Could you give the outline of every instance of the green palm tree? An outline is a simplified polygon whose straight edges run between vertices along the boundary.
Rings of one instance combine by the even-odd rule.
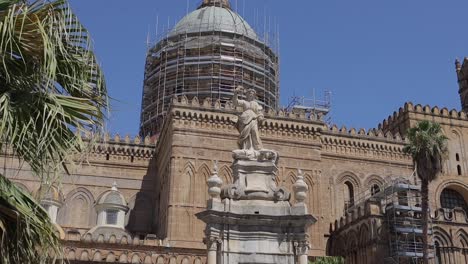
[[[81,133],[97,132],[102,128],[108,103],[103,75],[92,50],[88,33],[70,9],[66,0],[31,1],[23,0],[0,0],[0,151],[12,153],[28,164],[36,176],[43,182],[53,182],[63,169],[67,172],[67,166],[81,153],[87,149],[87,143],[82,140]],[[53,226],[46,213],[33,197],[17,188],[5,176],[0,174],[0,263],[51,263],[62,254],[59,239]]]
[[[447,137],[443,134],[440,124],[428,121],[420,121],[415,127],[411,128],[407,131],[408,144],[405,146],[404,151],[412,156],[415,168],[418,176],[421,181],[421,199],[423,230],[423,261],[425,264],[429,262],[428,249],[428,238],[429,206],[428,202],[429,184],[442,172],[443,166],[443,160],[447,153]]]

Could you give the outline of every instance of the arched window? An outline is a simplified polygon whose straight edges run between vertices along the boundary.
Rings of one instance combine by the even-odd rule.
[[[468,211],[468,206],[463,196],[458,192],[452,189],[447,188],[442,191],[440,199],[442,208],[451,209],[456,208],[454,207],[459,207],[463,208],[467,213]]]
[[[346,180],[345,185],[345,206],[346,209],[353,206],[354,204],[354,187],[352,183]]]
[[[460,157],[458,153],[456,153],[456,161],[460,161]]]
[[[457,165],[457,171],[459,176],[463,175],[462,174],[462,170],[460,165]]]
[[[371,190],[371,194],[374,195],[380,192],[380,189],[379,185],[375,184],[373,186],[372,184]]]

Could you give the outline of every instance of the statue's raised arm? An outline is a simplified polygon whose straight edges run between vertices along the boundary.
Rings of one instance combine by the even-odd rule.
[[[242,113],[239,118],[238,125],[238,129],[240,133],[239,140],[239,147],[244,150],[254,153],[256,151],[262,150],[263,146],[260,137],[258,126],[263,119],[262,107],[258,103],[255,99],[256,95],[256,91],[252,89],[247,90],[246,95],[246,100],[239,100],[239,93],[245,89],[240,85],[234,92],[233,103],[235,107],[242,106]]]

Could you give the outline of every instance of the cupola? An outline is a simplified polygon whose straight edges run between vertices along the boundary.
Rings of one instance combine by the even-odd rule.
[[[64,199],[62,194],[57,186],[48,184],[43,184],[38,191],[38,195],[40,202],[42,206],[47,212],[53,224],[57,223],[57,217],[59,209],[62,207]]]
[[[115,181],[111,189],[101,194],[96,203],[95,208],[98,214],[98,218],[97,223],[98,226],[109,226],[116,227],[124,229],[125,221],[125,216],[129,209],[126,201],[124,197],[121,192],[117,189],[117,185]]]

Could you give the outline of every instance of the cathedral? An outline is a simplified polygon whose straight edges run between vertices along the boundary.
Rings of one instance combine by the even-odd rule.
[[[94,145],[85,162],[72,168],[69,174],[64,174],[61,182],[48,189],[40,201],[59,231],[65,250],[65,255],[71,263],[227,264],[220,259],[210,262],[207,258],[206,224],[199,217],[206,209],[210,196],[207,181],[215,174],[224,185],[235,182],[237,171],[233,165],[233,150],[239,148],[238,122],[242,117],[235,98],[254,96],[264,119],[258,122],[258,135],[266,149],[275,150],[279,155],[273,184],[292,193],[303,180],[307,187],[307,194],[286,196],[285,203],[293,205],[301,202],[314,221],[306,230],[307,244],[305,253],[310,261],[319,256],[343,256],[346,263],[358,264],[387,263],[416,263],[421,256],[417,222],[408,229],[402,228],[415,219],[420,203],[418,182],[411,157],[403,152],[406,130],[424,119],[440,123],[448,140],[449,154],[444,163],[444,173],[430,185],[432,263],[468,263],[468,58],[455,64],[462,110],[450,110],[443,107],[406,103],[373,129],[348,128],[328,125],[324,120],[326,109],[298,107],[286,110],[279,107],[279,58],[272,43],[261,38],[243,18],[232,9],[229,0],[204,0],[197,9],[187,15],[169,32],[148,50],[142,99],[140,134],[135,136],[105,135]],[[28,167],[9,153],[2,153],[0,161],[6,165],[6,176],[27,192],[36,194],[42,187]],[[278,264],[257,261],[237,263]]]

